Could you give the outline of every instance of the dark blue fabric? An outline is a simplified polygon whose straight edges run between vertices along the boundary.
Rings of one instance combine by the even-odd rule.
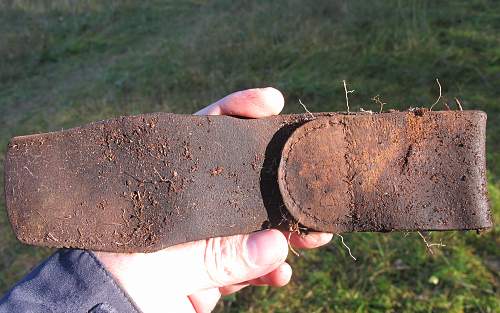
[[[117,284],[92,253],[81,250],[62,249],[58,251],[37,267],[7,293],[0,301],[0,313],[35,312],[53,313],[60,312],[68,312],[75,313],[80,312],[103,313],[135,313],[139,312],[124,292]]]

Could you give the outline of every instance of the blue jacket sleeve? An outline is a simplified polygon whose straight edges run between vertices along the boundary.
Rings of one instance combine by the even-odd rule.
[[[91,252],[80,250],[63,249],[58,251],[37,267],[22,280],[13,287],[0,301],[0,313],[35,312],[68,312],[113,313],[117,312],[132,313],[138,313],[139,311],[125,293],[116,283],[111,276]]]

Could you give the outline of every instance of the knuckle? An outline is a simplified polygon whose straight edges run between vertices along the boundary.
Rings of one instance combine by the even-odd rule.
[[[240,258],[239,253],[241,250],[239,241],[231,237],[226,238],[212,238],[207,240],[207,242],[204,253],[204,258],[206,270],[210,280],[212,281],[214,285],[220,286],[224,286],[232,283],[235,279],[241,275],[241,267],[238,261]]]

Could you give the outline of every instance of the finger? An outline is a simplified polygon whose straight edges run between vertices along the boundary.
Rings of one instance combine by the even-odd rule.
[[[195,115],[229,115],[253,118],[258,118],[275,115],[279,114],[283,108],[284,104],[284,98],[280,91],[272,87],[249,89],[233,93],[195,113]]]
[[[247,282],[232,285],[219,288],[222,295],[228,295],[236,292],[250,285],[259,286],[264,286],[264,285],[276,287],[281,287],[289,283],[292,275],[292,269],[290,265],[286,262],[281,264],[278,268],[265,275]]]
[[[285,261],[288,253],[288,247],[287,240],[281,232],[273,229],[253,233],[249,235],[241,235],[229,237],[217,238],[208,239],[204,253],[205,281],[199,279],[203,284],[207,284],[207,288],[214,287],[220,287],[243,282],[251,280],[264,275],[272,271]]]
[[[233,285],[226,286],[219,288],[220,293],[224,296],[229,295],[238,291],[250,285],[248,282],[244,282],[246,283],[233,284]]]
[[[122,283],[130,288],[142,290],[140,286],[149,285],[164,286],[164,277],[176,282],[175,287],[171,292],[179,294],[192,294],[200,290],[221,287],[246,282],[269,273],[285,262],[288,252],[288,243],[282,232],[274,229],[270,229],[245,235],[239,235],[227,237],[212,238],[178,245],[152,253],[142,254],[134,254],[134,258],[127,258],[127,262],[119,262],[114,268],[125,268],[129,266],[139,266],[143,269],[139,274],[132,273]]]
[[[252,285],[259,286],[268,285],[266,286],[280,287],[284,286],[290,282],[292,274],[292,269],[289,264],[285,262],[277,268],[271,272],[265,275],[248,282]]]
[[[210,288],[212,289],[202,290],[197,292],[189,296],[189,300],[190,300],[196,312],[197,313],[210,313],[215,307],[218,301],[220,300],[221,294],[218,288]]]
[[[301,249],[310,249],[319,247],[324,245],[330,242],[334,234],[329,233],[315,232],[311,232],[307,234],[302,234],[292,233],[289,238],[290,238],[290,243],[293,247]],[[285,232],[285,236],[288,238],[290,232]]]

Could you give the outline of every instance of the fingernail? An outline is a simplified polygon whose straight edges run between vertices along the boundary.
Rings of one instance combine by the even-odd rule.
[[[332,239],[333,235],[334,234],[328,233],[321,233],[317,232],[319,233],[310,233],[310,235],[313,235],[315,239],[316,243],[321,244],[325,244],[329,242]]]
[[[270,230],[266,230],[250,234],[247,240],[247,245],[249,260],[254,264],[258,266],[265,266],[272,265],[285,260],[288,250],[288,248],[285,237],[278,231]]]

